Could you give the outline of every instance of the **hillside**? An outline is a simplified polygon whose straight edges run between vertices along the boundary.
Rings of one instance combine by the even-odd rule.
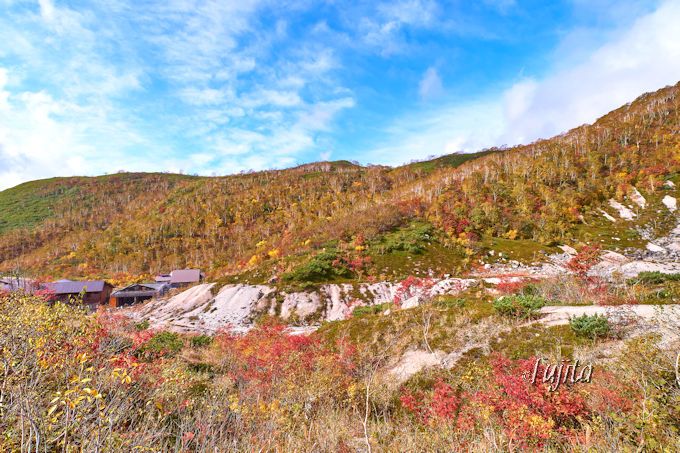
[[[680,389],[678,385],[680,338],[680,123],[678,85],[646,95],[587,126],[526,146],[445,157],[395,168],[358,166],[350,162],[321,162],[284,170],[211,178],[161,174],[120,174],[91,178],[58,178],[24,184],[1,193],[0,271],[17,269],[37,275],[107,277],[117,284],[176,266],[200,266],[209,272],[208,281],[135,305],[89,313],[80,303],[56,303],[49,292],[0,292],[0,348],[5,378],[0,389],[0,451],[41,450],[131,451],[144,448],[165,451],[672,451],[680,450]]]
[[[193,177],[184,175],[123,173],[92,178],[57,178],[27,183],[0,193],[0,272],[18,269],[29,274],[58,277],[103,277],[128,281],[171,268],[194,266],[204,268],[212,278],[244,278],[256,284],[276,277],[293,284],[366,279],[372,277],[400,278],[418,272],[448,273],[469,270],[489,249],[502,250],[522,261],[539,260],[558,244],[586,242],[600,237],[615,247],[642,247],[640,228],[651,224],[661,232],[674,226],[670,220],[639,217],[631,223],[606,221],[600,209],[611,210],[607,200],[613,198],[628,205],[634,187],[653,203],[659,204],[666,180],[676,181],[680,166],[680,84],[644,95],[596,121],[547,140],[503,150],[492,150],[470,155],[454,155],[398,167],[364,167],[343,161],[309,164],[290,169],[219,177]],[[614,245],[610,238],[616,236],[622,240]]]

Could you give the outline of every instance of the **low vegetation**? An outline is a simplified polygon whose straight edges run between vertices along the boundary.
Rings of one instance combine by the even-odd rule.
[[[591,383],[564,384],[552,392],[544,382],[527,380],[539,356],[544,362],[588,356],[598,343],[584,342],[570,329],[523,327],[490,344],[490,355],[481,348],[472,349],[452,369],[436,368],[427,369],[398,384],[387,370],[404,351],[427,344],[442,351],[455,350],[465,338],[456,334],[499,325],[490,303],[470,293],[457,298],[443,298],[425,306],[387,316],[360,316],[328,324],[313,336],[286,335],[283,326],[266,322],[244,335],[188,336],[145,329],[111,312],[88,315],[76,306],[49,305],[39,298],[17,294],[0,295],[0,360],[3,379],[0,389],[0,451],[241,451],[254,449],[268,451],[350,451],[372,449],[376,451],[527,450],[555,451],[576,450],[608,451],[677,449],[680,444],[680,391],[675,384],[674,357],[653,335],[625,341],[622,350],[605,361],[596,362]],[[572,346],[554,357],[554,343],[560,338]]]
[[[589,315],[583,314],[584,315],[570,318],[570,326],[577,336],[589,338],[593,339],[604,338],[608,336],[611,329],[609,321],[606,316],[597,314],[593,315]]]
[[[530,319],[536,317],[540,309],[546,305],[546,300],[538,296],[530,295],[509,295],[498,298],[493,305],[495,310],[501,315],[506,316],[524,319]]]

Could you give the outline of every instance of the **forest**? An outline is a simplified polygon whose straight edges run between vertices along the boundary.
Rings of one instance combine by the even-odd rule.
[[[493,240],[530,241],[538,249],[571,240],[579,240],[608,198],[623,200],[634,187],[652,195],[680,170],[680,84],[644,95],[597,120],[594,124],[581,126],[556,137],[513,148],[487,150],[474,154],[459,154],[397,167],[363,166],[344,161],[307,164],[295,168],[219,177],[203,177],[169,174],[121,173],[97,177],[56,178],[26,183],[0,193],[0,272],[19,272],[41,278],[76,277],[104,278],[121,282],[137,280],[172,268],[199,267],[215,278],[246,273],[256,269],[280,277],[305,265],[327,249],[340,250],[339,259],[348,261],[364,260],[362,273],[350,269],[354,279],[382,273],[374,263],[382,260],[389,272],[391,264],[376,247],[416,222],[431,224],[439,251],[448,251],[458,270],[470,269],[484,242]]]

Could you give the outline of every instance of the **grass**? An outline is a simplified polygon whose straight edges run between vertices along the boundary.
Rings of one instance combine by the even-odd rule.
[[[590,344],[590,340],[576,335],[569,325],[552,326],[548,327],[538,324],[533,325],[513,329],[500,335],[497,339],[492,340],[490,347],[493,352],[498,352],[511,359],[526,359],[536,355],[556,354],[565,358],[573,358],[574,347]]]
[[[431,316],[428,334],[428,342],[433,349],[450,351],[460,347],[458,333],[465,328],[494,316],[493,309],[487,298],[481,297],[475,292],[470,291],[457,296],[441,296],[429,304],[406,310],[396,310],[388,315],[382,315],[382,308],[372,313],[368,306],[362,314],[341,321],[325,322],[316,333],[333,344],[340,339],[346,339],[353,343],[367,345],[373,344],[378,349],[394,342],[394,348],[401,352],[390,352],[391,355],[397,355],[411,347],[425,348],[422,323],[425,316]]]
[[[53,178],[51,179],[28,182],[4,191],[0,192],[0,233],[18,228],[31,228],[39,224],[46,219],[54,215],[54,208],[57,203],[74,195],[79,191],[76,187],[68,185],[63,178]]]
[[[407,166],[407,168],[420,170],[426,173],[430,173],[437,169],[442,168],[451,167],[455,168],[469,161],[494,153],[499,152],[499,150],[488,150],[474,153],[459,153],[451,154],[425,161],[412,163]]]
[[[496,262],[500,260],[499,253],[502,253],[502,257],[511,260],[516,260],[523,263],[530,263],[540,261],[547,255],[562,252],[559,248],[552,246],[548,246],[529,239],[517,239],[513,240],[502,238],[486,236],[481,241],[481,250],[486,253],[491,250],[495,252],[493,256],[489,256],[488,253],[484,256],[485,261],[490,262]]]

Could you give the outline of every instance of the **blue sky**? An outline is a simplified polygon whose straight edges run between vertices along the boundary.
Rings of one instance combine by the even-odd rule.
[[[196,2],[188,0],[142,1],[113,0],[105,2],[0,0],[0,190],[35,178],[133,171],[166,171],[218,175],[253,169],[280,168],[311,161],[345,159],[392,165],[456,151],[468,152],[495,145],[525,143],[588,122],[643,93],[680,81],[680,0],[646,1],[573,0],[563,1],[484,0],[480,1],[404,0],[381,2],[254,0]]]

